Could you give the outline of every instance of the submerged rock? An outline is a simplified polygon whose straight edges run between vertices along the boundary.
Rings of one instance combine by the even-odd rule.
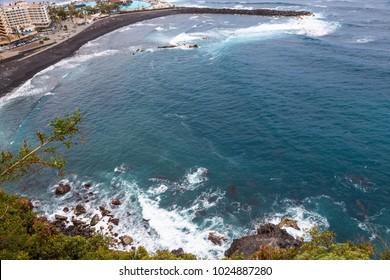
[[[352,173],[347,173],[344,175],[344,179],[347,184],[359,188],[364,191],[367,191],[375,187],[374,183],[371,182],[366,178],[358,174]]]

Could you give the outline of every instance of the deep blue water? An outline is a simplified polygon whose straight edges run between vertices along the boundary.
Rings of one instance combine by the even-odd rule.
[[[261,223],[267,221],[277,222],[283,215],[296,219],[303,229],[317,224],[323,229],[335,230],[340,241],[362,237],[374,239],[373,229],[386,239],[390,239],[390,97],[390,17],[390,1],[316,1],[313,5],[299,0],[291,2],[254,1],[244,2],[203,1],[199,2],[175,2],[176,6],[190,4],[215,7],[273,8],[312,10],[317,16],[300,19],[266,18],[207,15],[186,15],[167,17],[136,24],[108,34],[82,47],[76,55],[59,63],[40,73],[19,89],[0,100],[0,148],[15,149],[25,138],[32,139],[35,130],[46,126],[54,116],[80,108],[85,117],[84,127],[87,143],[78,146],[66,155],[69,162],[66,179],[73,185],[73,191],[61,199],[53,196],[53,190],[60,180],[49,173],[25,179],[17,185],[10,185],[5,187],[35,198],[40,211],[52,215],[87,199],[88,216],[94,215],[101,204],[111,209],[110,200],[118,196],[123,202],[122,206],[111,210],[122,221],[115,231],[132,235],[137,245],[143,245],[152,250],[160,248],[176,249],[180,247],[204,257],[221,257],[229,244],[214,247],[206,238],[211,230],[233,239],[251,232]],[[199,45],[199,49],[157,49],[162,46],[182,42]],[[82,183],[88,181],[94,182],[93,190],[85,190]],[[364,205],[367,215],[359,208],[359,203]]]

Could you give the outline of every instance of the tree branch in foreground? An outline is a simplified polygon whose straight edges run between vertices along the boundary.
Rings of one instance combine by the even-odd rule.
[[[75,144],[73,137],[81,131],[80,124],[84,118],[78,110],[71,115],[67,114],[62,117],[58,116],[50,122],[51,131],[46,134],[40,131],[37,131],[36,135],[40,143],[35,147],[31,147],[27,141],[20,147],[18,153],[13,154],[12,152],[4,150],[0,150],[0,185],[17,179],[26,174],[32,172],[39,173],[40,167],[46,167],[57,170],[59,175],[63,175],[63,169],[65,168],[66,162],[63,157],[58,151],[60,144],[63,144],[68,150]]]

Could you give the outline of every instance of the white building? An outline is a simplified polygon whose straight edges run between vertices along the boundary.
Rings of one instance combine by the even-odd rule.
[[[33,24],[38,27],[46,27],[50,25],[51,21],[49,16],[48,9],[46,5],[32,4],[31,3],[28,7],[28,13],[30,17],[32,24]]]
[[[46,5],[34,4],[30,4],[22,1],[0,7],[0,34],[8,34],[13,32],[13,30],[21,30],[27,27],[31,27],[32,25],[36,28],[37,27],[46,27],[50,25],[51,21],[48,13],[48,9]]]

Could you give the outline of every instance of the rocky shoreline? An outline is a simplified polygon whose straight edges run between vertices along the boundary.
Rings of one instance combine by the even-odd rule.
[[[0,97],[4,96],[32,77],[37,73],[67,57],[71,56],[82,46],[88,42],[117,29],[122,27],[142,21],[160,17],[181,14],[208,14],[231,15],[236,15],[290,17],[296,17],[313,15],[311,12],[303,11],[286,11],[259,9],[257,10],[233,9],[220,9],[187,7],[174,7],[157,10],[140,11],[118,15],[102,19],[96,22],[75,36],[61,43],[34,55],[26,58],[20,58],[10,61],[0,62]]]
[[[120,235],[116,230],[118,226],[122,221],[109,209],[114,209],[121,207],[122,203],[120,199],[112,199],[108,204],[99,206],[98,209],[94,209],[93,214],[85,216],[87,199],[74,206],[66,207],[48,218],[40,217],[56,228],[56,230],[64,234],[73,236],[78,235],[88,238],[97,234],[101,234],[110,238],[110,246],[112,250],[137,250],[136,244],[142,244],[133,239],[133,237],[123,232]],[[288,228],[292,228],[296,230],[300,230],[295,220],[285,217],[276,225],[271,223],[267,223],[259,226],[256,234],[245,236],[238,239],[230,240],[225,236],[213,231],[209,232],[208,237],[211,246],[222,246],[231,242],[230,246],[224,253],[225,257],[250,259],[261,247],[271,248],[277,250],[282,249],[299,248],[303,243],[303,239],[294,237],[285,230]],[[68,183],[61,183],[54,188],[54,195],[61,197],[72,191],[72,186]],[[178,248],[170,252],[176,255],[184,254],[183,248]],[[93,188],[93,184],[89,182],[83,184],[83,188],[89,191]],[[87,212],[91,213],[91,209]]]

